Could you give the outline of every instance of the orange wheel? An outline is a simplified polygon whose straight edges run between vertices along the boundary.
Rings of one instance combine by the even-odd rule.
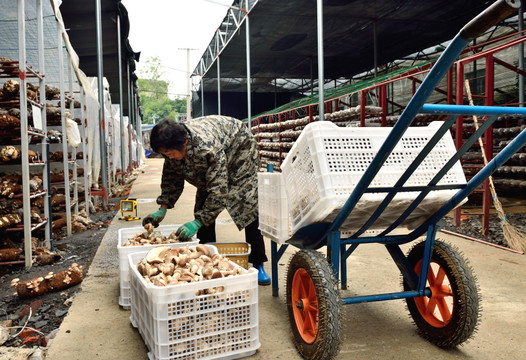
[[[476,279],[467,261],[453,246],[437,239],[434,246],[426,281],[426,287],[431,290],[431,296],[426,296],[406,299],[409,311],[422,336],[434,344],[446,348],[454,347],[468,340],[473,334],[478,324],[480,308]],[[425,246],[425,241],[414,246],[406,257],[419,276],[424,254]],[[408,284],[404,281],[404,290],[412,290]]]
[[[431,298],[423,297],[415,298],[415,303],[422,317],[431,325],[438,328],[444,327],[451,321],[454,302],[454,296],[449,279],[444,268],[439,265],[436,261],[432,261],[428,273],[426,286],[431,289]],[[422,260],[420,260],[415,267],[415,272],[420,275]]]
[[[324,255],[314,250],[301,250],[294,254],[290,262],[287,274],[287,307],[293,335],[294,344],[304,359],[315,360],[325,360],[334,359],[337,355],[341,344],[341,300],[338,287],[338,283]]]
[[[311,344],[315,341],[318,333],[319,317],[318,299],[316,293],[313,281],[305,269],[301,268],[295,272],[292,283],[292,289],[291,298],[293,309],[294,317],[299,334],[306,343]]]

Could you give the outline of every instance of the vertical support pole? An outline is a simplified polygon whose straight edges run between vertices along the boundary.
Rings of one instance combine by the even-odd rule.
[[[378,67],[377,60],[377,21],[375,20],[373,20],[373,62],[374,78],[376,81],[377,75],[377,65]]]
[[[486,106],[490,106],[494,105],[494,60],[493,55],[488,55],[486,59],[485,103]],[[490,189],[489,179],[487,178],[483,183],[483,210],[482,229],[485,236],[489,233],[489,228],[490,206],[492,202],[491,190]],[[484,132],[484,150],[487,160],[490,161],[493,157],[493,124]]]
[[[45,235],[45,246],[52,250],[53,250],[52,238],[51,215],[51,196],[49,178],[50,180],[49,155],[49,145],[47,136],[42,140],[42,153],[45,157],[45,164],[42,172],[44,188],[48,191],[44,199],[44,216],[47,220]],[[42,0],[37,0],[37,12],[38,62],[38,69],[41,75],[45,75],[44,45],[43,32],[43,13]],[[45,98],[45,76],[41,76],[39,83],[39,90],[40,88],[39,98],[42,106],[41,110],[42,126],[42,131],[47,134],[46,105],[46,101],[41,100]]]
[[[19,67],[20,99],[20,125],[22,156],[21,160],[22,166],[22,180],[23,202],[24,243],[24,253],[26,270],[32,267],[32,251],[31,234],[32,230],[31,226],[30,205],[29,170],[28,147],[29,140],[28,138],[27,95],[26,90],[26,41],[25,18],[25,0],[18,0],[18,23]]]
[[[101,167],[102,187],[103,191],[107,191],[108,183],[108,165],[106,153],[105,134],[104,104],[103,68],[102,30],[101,15],[101,0],[95,0],[96,6],[96,25],[97,47],[97,62],[98,84],[99,112],[99,124],[100,122],[99,130],[101,158]],[[103,203],[105,207],[108,205],[105,197],[103,197]]]
[[[387,90],[386,85],[382,85],[379,90],[380,98],[380,105],[382,109],[381,121],[381,125],[384,127],[387,126],[387,119],[386,121],[387,113]]]
[[[453,67],[450,67],[447,74],[447,104],[453,104],[453,85],[454,87],[453,78]]]
[[[378,71],[378,67],[377,54],[378,54],[377,47],[377,21],[373,19],[373,63],[374,79],[376,82]],[[378,105],[378,100],[379,102],[378,95],[378,89],[376,86],[373,91],[373,94],[376,101],[376,105]]]
[[[246,18],[245,16],[246,22],[246,54],[247,80],[246,78],[247,84],[247,111],[248,127],[251,131],[251,74],[250,51],[250,34],[249,19],[249,15],[248,6],[249,8],[248,0],[246,0],[245,4],[246,12]]]
[[[464,81],[464,65],[460,60],[457,64],[456,72],[457,76],[456,89],[456,105],[463,105],[464,101],[463,91]],[[463,116],[459,116],[456,121],[455,142],[456,148],[459,150],[462,145],[463,125]],[[461,208],[459,205],[458,207],[454,209],[454,221],[456,227],[460,226]]]
[[[278,279],[278,259],[277,244],[275,241],[271,241],[271,266],[272,288],[272,296],[277,297],[279,292]]]
[[[73,198],[74,214],[78,216],[78,209],[79,211],[78,202],[78,183],[77,168],[78,170],[77,161],[77,148],[72,148],[71,154],[72,154],[71,162],[72,166],[72,176]],[[70,114],[74,115],[74,106],[75,100],[73,96],[74,91],[73,90],[73,71],[71,62],[68,56],[68,75],[69,85],[70,107]]]
[[[141,150],[143,142],[142,139],[142,119],[139,114],[138,101],[138,95],[136,91],[134,91],[134,112],[136,128],[137,142],[136,150],[137,152],[136,157],[137,155],[137,166],[141,165],[140,164],[141,157],[142,155]]]
[[[278,79],[274,78],[274,108],[277,108],[278,105],[276,104],[278,103],[277,100],[277,80]]]
[[[323,37],[323,0],[317,0],[317,43],[318,71],[318,89],[319,103],[318,107],[319,111],[319,120],[322,121],[324,120],[324,60]]]
[[[365,112],[367,97],[366,99],[367,94],[366,90],[362,90],[361,92],[360,90],[360,125],[361,127],[365,127]]]
[[[205,116],[204,111],[204,76],[201,76],[201,116]]]
[[[132,97],[131,76],[129,59],[127,62],[127,77],[128,99],[128,140],[129,138],[128,145],[128,153],[129,157],[128,168],[129,172],[132,168],[132,132],[133,128],[132,123],[132,115],[133,111],[132,104]]]
[[[202,59],[200,63],[201,82],[201,116],[205,116],[204,111],[204,71]]]
[[[327,246],[327,257],[331,264],[332,269],[336,279],[339,279],[340,261],[340,230],[330,231]]]
[[[191,79],[190,74],[191,76],[190,67],[190,48],[186,48],[187,54],[187,66],[186,70],[187,78],[187,85],[186,112],[186,116],[187,120],[191,119],[191,89],[190,83]]]
[[[310,70],[311,80],[310,84],[311,90],[311,97],[314,93],[314,87],[313,80],[314,82],[313,65],[313,58],[311,55],[310,60]]]
[[[518,76],[518,81],[519,103],[520,108],[525,106],[524,101],[524,76],[519,73]],[[518,46],[518,66],[520,70],[524,70],[524,55],[525,57],[524,48],[524,42],[520,42]],[[519,25],[519,32],[524,31],[524,3],[521,2],[521,5],[519,9],[519,19],[518,17]],[[524,36],[522,32],[520,36]]]
[[[64,64],[63,49],[62,34],[57,31],[58,58],[59,72],[60,92],[61,114],[62,147],[63,155],[63,171],[65,194],[65,206],[67,222],[66,224],[67,234],[69,237],[72,233],[71,218],[71,203],[70,198],[71,194],[69,174],[69,162],[67,140],[65,108],[65,101],[64,90],[65,86],[64,71]]]
[[[217,107],[218,111],[218,115],[221,115],[221,98],[220,79],[220,58],[218,55],[217,60],[217,85],[218,103]]]
[[[347,257],[343,257],[346,251],[346,245],[340,242],[340,254],[341,262],[340,266],[341,272],[341,278],[340,285],[342,290],[347,290]]]
[[[81,93],[81,118],[82,122],[81,131],[82,141],[81,145],[83,154],[87,154],[86,150],[87,128],[86,91],[85,93],[84,88],[82,88]],[[85,208],[86,215],[89,219],[89,214],[90,208],[89,204],[90,198],[90,184],[91,182],[88,174],[86,156],[82,156],[82,166],[84,170],[84,182]]]
[[[122,78],[123,74],[122,67],[122,55],[121,32],[121,24],[120,13],[117,16],[117,26],[118,48],[118,62],[119,84],[119,88],[120,126],[120,134],[121,132],[120,140],[121,144],[120,149],[121,162],[122,182],[124,185],[125,181],[125,177],[124,173],[126,172],[125,165],[124,137],[124,123],[123,100],[123,83]]]

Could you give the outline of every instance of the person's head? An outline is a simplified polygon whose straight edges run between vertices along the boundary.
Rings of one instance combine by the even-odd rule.
[[[186,145],[188,141],[186,129],[182,124],[170,119],[163,119],[153,127],[150,136],[150,143],[152,150],[170,159],[182,160],[186,154]]]

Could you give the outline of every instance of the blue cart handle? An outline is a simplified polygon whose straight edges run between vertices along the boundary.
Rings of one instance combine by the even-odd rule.
[[[521,7],[521,0],[500,0],[497,1],[481,13],[462,28],[459,34],[465,40],[470,41],[482,34],[485,31],[506,18],[515,12]]]

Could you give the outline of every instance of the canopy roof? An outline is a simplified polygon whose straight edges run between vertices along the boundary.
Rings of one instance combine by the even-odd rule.
[[[446,1],[442,0],[324,0],[323,4],[324,38],[324,79],[348,79],[374,67],[375,39],[376,32],[377,65],[382,65],[404,57],[453,38],[466,23],[495,1],[471,0]],[[251,0],[249,5],[250,49],[251,75],[253,81],[251,87],[254,92],[274,91],[274,79],[306,79],[317,78],[317,25],[316,2],[299,0],[284,1],[272,0]],[[232,31],[232,10],[228,10],[218,34],[227,34],[227,38],[218,41],[217,34],[211,41],[200,62],[194,70],[194,75],[205,75],[204,91],[217,91],[217,54],[220,54],[221,91],[246,91],[245,81],[246,75],[246,20],[239,23],[239,31]],[[243,7],[246,0],[235,0],[232,7]]]
[[[130,64],[130,76],[133,83],[137,79],[135,72],[135,61],[139,61],[140,53],[134,52],[131,47],[128,40],[129,28],[129,20],[127,10],[119,0],[101,0],[102,43],[103,59],[103,73],[109,83],[112,102],[117,105],[120,101],[119,82],[117,15],[120,14],[121,30],[122,70],[123,102],[123,114],[128,115],[127,89],[128,83],[127,64]],[[71,43],[79,57],[80,67],[88,77],[94,77],[98,76],[97,57],[96,16],[95,1],[77,0],[64,0],[60,7],[65,26]]]

